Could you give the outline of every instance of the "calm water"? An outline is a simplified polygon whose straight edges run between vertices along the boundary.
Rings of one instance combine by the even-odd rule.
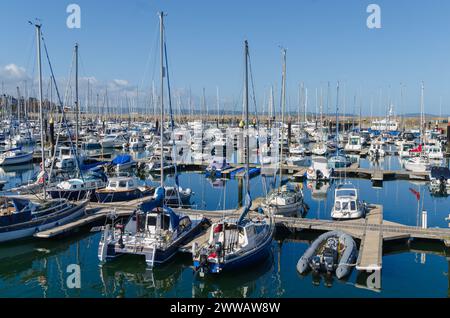
[[[49,241],[28,241],[0,246],[0,297],[450,297],[448,270],[450,261],[445,258],[445,248],[438,244],[415,243],[409,247],[401,244],[384,247],[383,268],[381,279],[381,288],[377,291],[361,288],[360,279],[356,270],[344,281],[330,280],[310,275],[300,276],[294,267],[314,236],[304,234],[293,237],[276,236],[272,248],[272,257],[265,262],[253,268],[204,280],[193,277],[190,256],[181,254],[172,264],[150,271],[146,270],[145,261],[138,257],[124,257],[101,267],[96,256],[100,233],[85,232],[66,238]],[[450,213],[450,197],[438,198],[431,197],[425,183],[413,183],[406,181],[385,182],[382,188],[373,188],[369,180],[348,179],[360,189],[360,197],[367,202],[383,204],[385,219],[411,225],[417,225],[417,201],[408,188],[419,190],[423,198],[423,207],[428,213],[428,226],[448,227],[445,217]],[[235,208],[238,204],[239,182],[235,180],[222,181],[218,179],[214,182],[197,173],[186,173],[180,176],[180,184],[184,187],[192,187],[194,194],[192,201],[194,207],[211,210]],[[306,217],[329,219],[335,184],[321,186],[313,183],[304,183],[304,193],[310,209]],[[11,171],[0,170],[0,179],[9,180],[7,188],[25,182],[33,176],[38,167],[32,165]],[[69,289],[66,284],[67,268],[71,264],[79,264],[81,268],[81,289]],[[250,180],[253,198],[262,195],[273,180],[257,177]],[[394,170],[400,167],[398,159],[388,157],[380,164]],[[372,166],[371,162],[362,159],[361,166]],[[173,183],[173,176],[168,176],[166,183]]]

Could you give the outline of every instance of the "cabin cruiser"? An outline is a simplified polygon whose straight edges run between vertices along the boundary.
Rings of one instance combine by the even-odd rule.
[[[294,166],[302,166],[306,165],[309,161],[307,157],[300,155],[291,155],[286,159],[286,163],[289,165]],[[271,162],[264,162],[264,164],[268,164]],[[267,158],[271,158],[269,157],[264,157]]]
[[[88,136],[90,137],[85,137],[85,141],[82,144],[82,149],[87,150],[97,150],[102,148],[102,146],[101,144],[96,137],[92,136]]]
[[[95,194],[98,202],[105,203],[111,202],[115,202],[128,201],[140,198],[153,194],[154,188],[146,186],[142,187],[138,186],[137,180],[131,177],[118,177],[109,179],[108,184],[105,188],[97,190]]]
[[[155,192],[153,199],[143,203],[134,212],[124,225],[119,221],[106,225],[101,239],[99,244],[98,255],[100,261],[105,262],[113,259],[121,255],[128,254],[140,255],[144,256],[148,268],[163,264],[170,260],[179,250],[183,246],[189,242],[201,231],[204,220],[203,216],[189,216],[177,213],[170,208],[164,206],[164,188],[158,188]]]
[[[19,148],[7,150],[6,151],[2,153],[0,153],[0,166],[18,165],[28,163],[32,161],[33,157],[33,152],[24,151]]]
[[[310,180],[329,180],[331,176],[331,171],[328,166],[328,162],[326,158],[324,157],[313,157],[311,166],[307,169],[307,179]]]
[[[295,215],[300,212],[301,215],[303,215],[307,209],[304,202],[303,193],[301,189],[297,186],[295,187],[290,184],[288,184],[281,187],[280,190],[275,189],[267,197],[262,204],[262,208],[268,211],[274,215]]]
[[[359,135],[351,134],[348,139],[348,141],[344,148],[346,152],[360,152],[362,149],[362,143],[361,138]]]
[[[355,219],[364,217],[366,212],[366,205],[360,201],[358,195],[358,191],[353,185],[349,184],[344,184],[342,185],[338,185],[335,191],[334,205],[331,212],[331,217],[338,220],[343,219]]]
[[[145,164],[145,169],[151,173],[156,173],[160,172],[161,168],[161,161],[160,156],[152,156],[149,161]],[[172,157],[169,155],[165,155],[163,159],[163,169],[165,170],[169,170],[174,169],[175,166],[172,162]]]
[[[43,203],[38,203],[25,199],[21,199],[13,197],[4,197],[0,199],[0,242],[4,242],[31,237],[37,232],[51,229],[57,226],[63,225],[84,215],[88,202],[83,200],[80,204],[71,203],[64,199],[50,200]]]
[[[432,194],[437,195],[450,195],[450,171],[448,167],[441,167],[433,166],[430,170],[430,183],[429,187]]]

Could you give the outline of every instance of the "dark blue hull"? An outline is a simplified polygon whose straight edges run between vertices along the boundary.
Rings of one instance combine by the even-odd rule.
[[[88,191],[84,190],[68,191],[70,190],[47,190],[47,192],[51,197],[53,199],[58,199],[63,198],[72,201],[78,201],[86,199],[88,199],[92,202],[96,202],[97,198],[95,194],[95,190]]]
[[[108,192],[104,191],[98,192],[95,194],[97,202],[105,203],[112,202],[120,202],[133,200],[147,196],[151,195],[151,191],[147,191],[143,192],[142,191],[138,189],[133,189],[135,190],[123,191],[112,191]]]

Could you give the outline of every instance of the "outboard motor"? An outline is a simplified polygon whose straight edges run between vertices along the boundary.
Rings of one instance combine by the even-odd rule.
[[[317,170],[316,173],[316,179],[319,180],[323,179],[323,173],[319,170]]]
[[[441,194],[445,194],[446,192],[446,181],[444,177],[442,175],[439,179],[439,193]]]

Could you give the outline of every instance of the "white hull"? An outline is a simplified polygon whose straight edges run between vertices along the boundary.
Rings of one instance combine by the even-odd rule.
[[[33,154],[31,153],[29,154],[24,156],[14,157],[10,157],[0,158],[0,166],[15,165],[17,165],[31,162],[33,158]]]
[[[73,220],[82,216],[85,212],[85,208],[81,208],[75,213],[71,214],[66,217],[50,223],[40,226],[35,226],[28,228],[20,230],[8,232],[0,233],[0,243],[15,240],[23,239],[28,237],[32,237],[35,233],[53,228],[57,226],[63,225]]]

